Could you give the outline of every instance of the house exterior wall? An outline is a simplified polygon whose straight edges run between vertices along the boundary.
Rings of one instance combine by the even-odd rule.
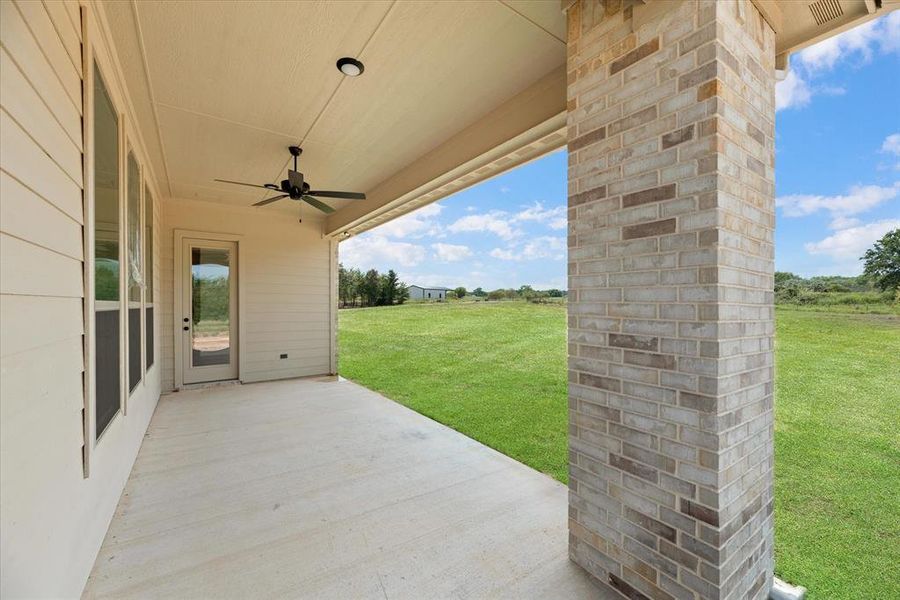
[[[653,3],[580,0],[568,10],[569,245],[570,551],[572,558],[605,585],[627,598],[760,599],[767,597],[773,574],[773,424],[774,32],[749,0],[730,2],[682,0],[658,12]]]
[[[151,367],[127,401],[127,415],[119,412],[98,442],[85,444],[85,377],[90,377],[89,356],[85,352],[85,261],[91,262],[92,248],[85,252],[86,187],[83,164],[85,144],[82,129],[83,29],[77,2],[14,2],[0,1],[0,105],[0,363],[0,597],[79,597],[103,539],[158,399],[159,367]],[[128,109],[113,63],[98,37],[92,44],[118,110]],[[87,478],[83,456],[88,456]],[[134,149],[144,163],[139,147]]]
[[[161,308],[163,390],[173,390],[178,384],[175,380],[175,342],[181,343],[180,327],[176,335],[174,320],[175,230],[186,230],[239,235],[238,258],[240,269],[246,280],[238,282],[243,299],[241,330],[244,338],[240,343],[240,379],[246,382],[325,374],[331,373],[334,348],[336,299],[332,286],[334,253],[331,240],[321,235],[323,220],[306,216],[301,224],[295,216],[262,208],[225,206],[221,204],[193,200],[173,199],[164,202],[161,245],[162,257],[161,279],[163,304]],[[282,353],[289,354],[287,359],[279,358]]]

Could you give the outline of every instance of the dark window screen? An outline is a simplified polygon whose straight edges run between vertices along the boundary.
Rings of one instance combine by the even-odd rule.
[[[154,345],[154,337],[153,333],[154,321],[154,310],[152,306],[147,306],[145,310],[146,312],[146,365],[148,370],[153,365]]]
[[[128,318],[129,336],[128,340],[129,350],[128,368],[130,385],[129,389],[133,391],[141,379],[142,372],[141,357],[141,338],[140,334],[141,320],[141,310],[139,306],[138,308],[130,308],[128,312]]]
[[[118,119],[96,64],[94,70],[94,232],[95,238],[94,257],[95,269],[94,288],[95,310],[95,399],[96,437],[100,436],[118,411],[121,404],[120,373],[120,309],[121,254],[120,250],[119,149]]]

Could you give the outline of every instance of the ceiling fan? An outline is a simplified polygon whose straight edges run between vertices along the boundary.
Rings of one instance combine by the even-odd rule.
[[[367,197],[363,193],[334,191],[311,190],[302,173],[297,170],[297,160],[303,150],[297,146],[290,146],[289,150],[293,158],[293,169],[288,170],[288,179],[282,180],[280,186],[270,183],[260,185],[220,179],[214,181],[282,192],[280,195],[264,199],[252,205],[255,206],[262,206],[284,198],[305,202],[328,214],[335,212],[333,208],[314,197],[337,198],[355,200],[363,200]]]

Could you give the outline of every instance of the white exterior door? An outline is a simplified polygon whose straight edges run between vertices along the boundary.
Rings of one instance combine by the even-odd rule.
[[[238,375],[237,244],[233,242],[184,238],[183,242],[181,275],[182,279],[181,320],[183,379],[185,384],[237,379]]]

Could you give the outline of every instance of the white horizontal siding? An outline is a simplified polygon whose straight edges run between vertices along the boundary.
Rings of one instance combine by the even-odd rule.
[[[159,395],[158,368],[151,371],[129,401],[129,415],[115,419],[91,454],[91,477],[84,479],[82,452],[84,441],[84,240],[81,23],[78,3],[70,0],[1,0],[0,5],[0,263],[0,531],[0,597],[78,597],[90,571]]]
[[[26,239],[34,244],[79,261],[83,261],[83,237],[80,223],[51,203],[45,200],[6,173],[0,171],[0,225],[6,234],[22,239]]]
[[[3,596],[60,595],[67,590],[60,570],[66,567],[76,528],[73,495],[82,482],[83,409],[83,245],[81,101],[81,68],[67,51],[42,3],[0,2],[0,31],[3,47],[0,51],[0,277],[0,439],[3,461],[0,469],[3,540],[0,567],[4,573],[0,587]]]
[[[305,219],[301,225],[292,216],[263,209],[237,208],[210,203],[177,199],[165,203],[161,275],[164,297],[173,298],[176,272],[174,261],[174,229],[241,234],[239,258],[245,279],[242,283],[245,304],[243,308],[244,328],[241,361],[244,382],[322,374],[330,371],[331,347],[330,241],[321,237],[321,220]],[[182,341],[174,338],[173,306],[168,304],[163,309],[162,328],[164,372],[163,377],[164,390],[174,386],[174,343]],[[286,352],[288,359],[279,358]]]

